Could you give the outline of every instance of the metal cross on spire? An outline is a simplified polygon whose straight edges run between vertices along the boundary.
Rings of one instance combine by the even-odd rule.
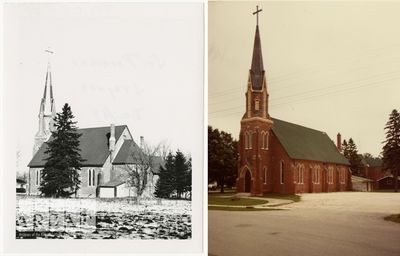
[[[48,65],[50,65],[50,56],[55,53],[54,52],[53,50],[52,52],[49,46],[45,51],[48,55]]]
[[[258,4],[256,7],[256,11],[254,12],[253,13],[254,16],[256,13],[257,17],[257,27],[258,25],[258,15],[260,11],[261,13],[262,9],[258,9]]]

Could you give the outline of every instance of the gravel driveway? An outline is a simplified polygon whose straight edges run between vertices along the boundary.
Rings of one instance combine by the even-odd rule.
[[[302,194],[302,202],[286,205],[284,211],[243,212],[209,211],[209,255],[215,256],[253,255],[296,255],[317,256],[324,255],[343,256],[350,255],[383,256],[387,255],[400,256],[400,224],[382,220],[385,216],[394,213],[400,213],[400,193],[337,192],[339,193]]]

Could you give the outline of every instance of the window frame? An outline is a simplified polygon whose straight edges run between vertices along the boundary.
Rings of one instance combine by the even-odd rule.
[[[280,163],[280,184],[284,184],[284,166],[285,168],[284,164],[285,165],[283,160],[281,160]]]

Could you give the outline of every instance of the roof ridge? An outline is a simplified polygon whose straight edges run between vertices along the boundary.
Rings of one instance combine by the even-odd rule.
[[[102,126],[100,127],[93,127],[79,128],[76,130],[81,130],[96,129],[104,128],[108,128],[111,126]],[[121,125],[115,125],[115,127],[125,127],[123,126],[127,127],[127,125],[125,124]]]
[[[277,118],[271,117],[273,120],[277,120],[283,122],[294,125],[307,129],[322,133],[322,134],[326,134],[327,136],[327,133],[323,131],[312,128],[307,127],[303,125],[301,125],[294,123],[282,120]]]

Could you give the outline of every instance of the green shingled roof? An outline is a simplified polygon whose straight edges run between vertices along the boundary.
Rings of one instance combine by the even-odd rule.
[[[335,145],[331,140],[326,133],[277,119],[273,118],[274,123],[272,128],[273,132],[276,136],[290,157],[290,158],[297,159],[310,160],[330,163],[345,164],[349,164],[348,160],[338,151]]]
[[[80,143],[81,155],[84,160],[83,166],[102,166],[106,160],[109,154],[109,148],[108,143],[110,131],[110,126],[105,127],[101,127],[78,129],[77,132],[83,135],[80,138]],[[44,152],[48,149],[47,143],[43,143],[43,144],[28,165],[30,167],[44,167],[47,156]],[[115,126],[115,136],[117,141],[126,127],[126,125],[119,126]],[[50,136],[50,140],[52,139]]]

